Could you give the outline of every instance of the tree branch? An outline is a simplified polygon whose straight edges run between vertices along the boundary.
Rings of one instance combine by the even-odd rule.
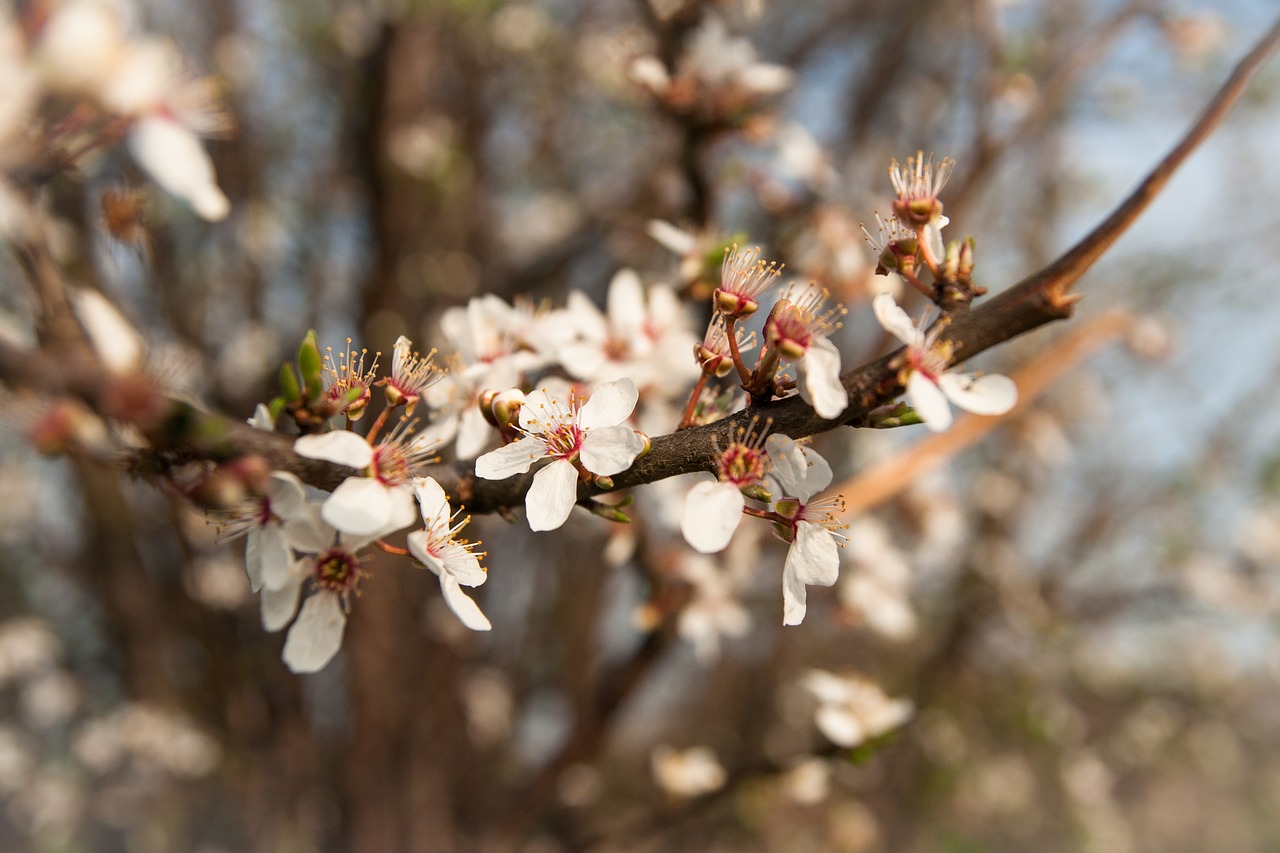
[[[1279,21],[1240,62],[1187,133],[1134,190],[1102,223],[1047,267],[1031,275],[971,311],[956,314],[944,337],[954,345],[955,364],[1048,323],[1069,317],[1079,296],[1070,289],[1153,201],[1177,169],[1219,124],[1280,43]],[[902,393],[891,354],[844,374],[841,381],[849,394],[849,407],[836,419],[822,419],[797,396],[753,407],[717,422],[653,438],[651,451],[625,472],[613,477],[615,491],[713,467],[716,451],[754,419],[770,422],[769,430],[799,438],[858,423],[866,414]],[[221,460],[249,454],[261,456],[276,470],[287,470],[316,487],[332,490],[355,471],[344,466],[296,456],[289,437],[255,430],[239,422],[173,399],[164,416],[144,430],[154,449],[143,456],[138,467],[145,470],[184,461]],[[102,413],[104,395],[115,380],[98,364],[37,354],[0,340],[0,379],[10,384],[80,398]],[[474,515],[521,504],[532,480],[531,474],[499,481],[477,479],[470,461],[430,466],[425,472]],[[586,499],[604,492],[598,486],[582,485],[578,498]]]

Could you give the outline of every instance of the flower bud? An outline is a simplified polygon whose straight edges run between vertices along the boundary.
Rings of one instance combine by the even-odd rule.
[[[791,360],[801,359],[807,350],[809,341],[805,317],[798,307],[786,299],[779,299],[767,318],[764,329],[766,341],[777,350],[782,357]]]
[[[525,400],[525,395],[519,388],[498,392],[489,398],[488,411],[497,427],[505,433],[513,431],[519,425],[519,414]]]

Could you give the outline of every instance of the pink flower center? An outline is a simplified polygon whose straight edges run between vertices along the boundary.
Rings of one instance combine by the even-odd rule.
[[[343,594],[354,590],[362,574],[357,558],[351,552],[339,547],[334,547],[317,556],[313,572],[313,577],[317,585],[322,589],[339,594]]]
[[[378,445],[374,449],[372,467],[375,478],[384,485],[391,486],[399,485],[409,481],[412,475],[412,469],[411,460],[401,444],[396,443]]]
[[[940,376],[945,373],[948,366],[946,358],[935,350],[930,348],[909,347],[907,353],[907,363],[911,370],[919,373],[931,382],[936,384]]]
[[[754,485],[762,481],[765,474],[766,463],[764,454],[758,449],[736,441],[731,443],[721,455],[718,464],[718,476],[721,481],[728,482],[739,488]]]
[[[574,423],[559,423],[554,426],[543,435],[550,456],[559,459],[571,459],[580,451],[585,434],[583,430]]]

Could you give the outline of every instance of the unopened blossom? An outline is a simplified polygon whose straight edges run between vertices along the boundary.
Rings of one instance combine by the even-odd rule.
[[[365,437],[343,430],[297,438],[294,446],[295,452],[308,458],[319,459],[355,468],[361,472],[360,476],[349,477],[324,501],[322,517],[335,528],[351,535],[364,535],[397,530],[412,524],[414,514],[412,480],[422,466],[434,456],[434,447],[410,434],[408,421],[404,421],[383,440],[372,446]]]
[[[810,671],[803,677],[803,684],[820,702],[815,714],[815,722],[822,733],[835,744],[850,749],[895,729],[911,718],[914,709],[911,701],[904,699],[890,699],[876,683],[857,676],[843,677],[827,671],[815,669]]]
[[[905,363],[907,401],[930,429],[936,432],[945,430],[952,422],[950,404],[979,415],[998,415],[1006,413],[1017,403],[1017,388],[1012,380],[1000,374],[975,375],[948,370],[953,351],[950,343],[940,343],[938,339],[942,329],[936,326],[928,333],[914,324],[889,294],[882,294],[873,299],[873,310],[880,324],[906,346]]]
[[[781,274],[781,267],[775,263],[762,261],[759,247],[740,247],[735,243],[726,253],[722,262],[720,286],[714,291],[714,305],[726,317],[732,319],[748,316],[757,310],[761,296],[776,283]]]
[[[694,347],[694,358],[704,372],[722,379],[734,370],[732,350],[723,316],[716,312],[710,320],[702,342]],[[739,327],[735,325],[734,331],[736,348],[742,358],[756,346],[755,332],[745,332]]]
[[[757,498],[768,493],[763,484],[770,460],[764,449],[765,439],[763,431],[756,433],[753,424],[751,429],[741,431],[716,457],[716,479],[700,481],[689,490],[681,520],[681,530],[687,542],[700,553],[713,553],[723,550],[728,544],[739,524],[745,504],[744,490],[755,490]]]
[[[434,349],[424,356],[412,351],[412,343],[406,336],[400,335],[393,347],[392,374],[381,381],[389,404],[393,406],[406,405],[406,413],[411,413],[425,390],[441,379],[444,374],[442,370],[433,364]]]
[[[791,544],[785,561],[783,579],[784,625],[800,625],[807,611],[807,585],[831,586],[837,581],[839,570],[839,549],[846,526],[839,520],[845,504],[841,497],[813,500],[814,495],[829,485],[832,478],[831,468],[821,456],[811,449],[782,434],[773,434],[766,441],[766,448],[772,464],[772,476],[778,485],[775,494],[782,494],[775,502],[775,511],[782,520],[774,528],[783,539]]]
[[[651,767],[656,780],[666,793],[674,797],[691,798],[714,792],[724,785],[727,776],[714,751],[707,747],[693,747],[683,750],[678,750],[668,745],[661,745],[654,749],[651,758]]]
[[[886,222],[877,212],[875,216],[878,230],[874,237],[864,224],[861,229],[867,241],[875,252],[877,263],[875,271],[877,275],[886,275],[892,272],[910,273],[914,271],[917,261],[919,242],[915,232],[906,228],[896,217],[892,217]]]
[[[839,318],[844,312],[843,307],[825,309],[827,292],[812,286],[792,284],[771,310],[764,329],[766,342],[784,359],[795,363],[798,375],[797,385],[801,398],[811,405],[820,417],[835,418],[843,412],[848,403],[848,395],[840,379],[840,353],[827,336],[840,326]]]
[[[567,404],[544,389],[529,394],[519,412],[519,427],[523,437],[476,459],[476,476],[498,480],[527,472],[534,463],[542,459],[553,460],[535,474],[525,502],[530,528],[536,531],[558,529],[567,519],[576,500],[579,465],[592,474],[608,476],[626,471],[645,447],[646,441],[625,424],[635,407],[638,397],[637,385],[628,378],[599,385],[584,405],[571,393]]]
[[[469,519],[457,522],[443,488],[432,478],[418,478],[413,484],[425,529],[412,532],[407,537],[410,552],[431,571],[438,576],[445,602],[466,627],[479,631],[489,631],[492,625],[472,599],[461,590],[462,585],[473,587],[483,584],[488,576],[473,550],[475,544],[457,538],[457,534],[465,527]]]

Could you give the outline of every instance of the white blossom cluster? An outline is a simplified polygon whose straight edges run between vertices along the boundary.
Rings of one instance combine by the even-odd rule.
[[[780,287],[781,267],[761,259],[759,247],[725,247],[709,325],[699,342],[679,295],[665,284],[646,287],[637,273],[621,269],[611,280],[603,311],[584,292],[571,292],[563,308],[508,302],[489,294],[443,313],[441,335],[454,351],[446,372],[403,337],[395,343],[390,374],[379,379],[377,359],[366,367],[366,353],[329,354],[318,414],[300,419],[296,453],[357,470],[329,495],[308,489],[290,473],[273,472],[268,489],[238,519],[248,535],[247,568],[269,631],[290,627],[283,658],[295,672],[323,668],[340,649],[347,613],[362,576],[362,552],[371,545],[412,556],[438,576],[446,603],[469,629],[489,630],[490,622],[464,590],[487,579],[476,545],[458,537],[464,526],[439,483],[422,474],[440,452],[475,461],[475,477],[494,481],[532,474],[523,503],[531,531],[558,530],[579,504],[611,520],[627,520],[618,506],[583,498],[580,486],[603,492],[651,446],[646,432],[690,427],[726,416],[740,406],[797,394],[823,418],[837,419],[848,405],[839,350],[830,338],[845,310],[827,306],[827,292],[797,281]],[[841,496],[820,497],[833,479],[832,468],[813,448],[756,421],[715,453],[714,478],[701,479],[683,497],[679,528],[694,551],[712,555],[728,548],[744,515],[760,518],[789,546],[782,572],[784,625],[799,625],[807,613],[807,586],[835,584],[848,525]],[[875,317],[904,344],[898,374],[918,418],[936,431],[951,423],[949,403],[986,415],[1008,411],[1017,397],[1013,382],[1002,376],[975,377],[948,371],[952,350],[939,338],[941,325],[927,332],[911,323],[890,295],[874,300]],[[878,251],[905,275],[926,270],[942,276],[943,255],[958,270],[959,248],[941,246],[941,203],[935,200],[946,174],[915,158],[892,174],[900,195]],[[741,634],[748,619],[718,571],[690,561],[686,577],[698,592],[679,630],[707,656],[719,649],[719,636]],[[374,385],[385,388],[385,406],[364,435],[354,430],[368,410]],[[760,344],[738,324],[767,305]],[[421,527],[408,535],[407,550],[382,541],[421,518]],[[276,418],[264,411],[259,426],[274,428]],[[735,378],[743,395],[736,398],[725,378]],[[655,229],[670,239],[673,227]]]

